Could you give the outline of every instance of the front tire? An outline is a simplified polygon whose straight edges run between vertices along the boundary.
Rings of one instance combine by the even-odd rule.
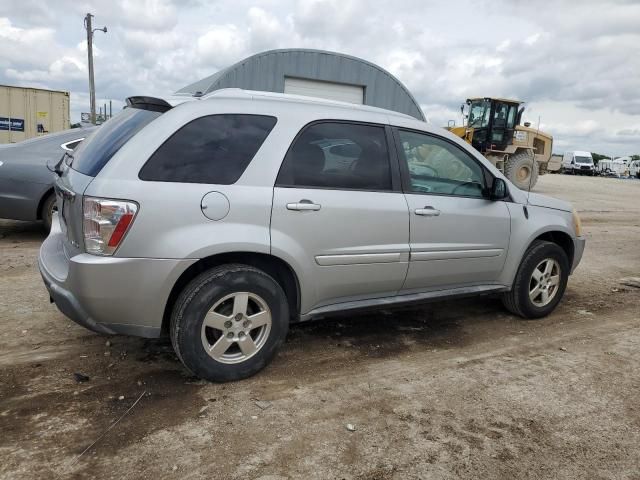
[[[569,261],[565,252],[559,245],[551,242],[538,240],[534,242],[524,254],[511,290],[503,295],[502,300],[505,307],[512,313],[528,319],[534,319],[546,316],[552,312],[561,300],[567,285],[569,270]]]
[[[265,367],[273,358],[286,337],[289,325],[289,311],[286,296],[282,288],[273,278],[262,271],[246,265],[231,264],[217,267],[202,273],[189,283],[177,300],[172,313],[170,335],[175,352],[186,367],[197,376],[210,381],[221,382],[243,379],[253,375]]]
[[[522,150],[510,156],[505,163],[504,172],[505,176],[521,190],[527,191],[535,186],[539,174],[538,165],[532,152],[528,150]]]

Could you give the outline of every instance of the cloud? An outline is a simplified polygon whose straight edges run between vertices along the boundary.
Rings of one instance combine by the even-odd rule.
[[[637,130],[640,123],[640,55],[636,55],[640,41],[640,3],[612,0],[574,2],[567,0],[543,3],[535,8],[521,0],[482,2],[466,0],[448,4],[409,0],[400,0],[390,5],[382,0],[235,0],[231,2],[208,2],[197,0],[116,0],[109,2],[94,0],[60,0],[55,3],[25,0],[0,3],[0,83],[32,85],[72,91],[72,112],[87,111],[86,47],[83,17],[88,12],[95,14],[95,26],[108,25],[108,34],[97,33],[94,42],[97,96],[121,101],[132,94],[165,95],[255,53],[269,49],[293,47],[332,50],[364,58],[386,68],[409,88],[434,124],[446,125],[448,119],[459,121],[459,104],[471,96],[506,96],[528,101],[525,117],[536,124],[539,116],[559,148],[616,149],[615,154],[639,151]]]
[[[197,51],[201,62],[207,62],[217,69],[223,68],[240,59],[247,51],[247,38],[244,32],[235,25],[228,24],[215,26],[199,37],[197,41]]]

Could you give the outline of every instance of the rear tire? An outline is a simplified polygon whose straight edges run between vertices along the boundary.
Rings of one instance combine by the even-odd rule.
[[[520,189],[526,191],[536,185],[539,173],[537,163],[532,152],[528,150],[522,150],[510,156],[505,163],[504,173],[507,178]]]
[[[569,270],[569,262],[566,254],[560,246],[552,242],[536,240],[524,254],[511,290],[502,296],[503,306],[512,313],[527,319],[536,319],[546,316],[553,311],[561,300],[567,285]]]
[[[253,375],[266,366],[273,358],[286,337],[289,325],[289,310],[286,296],[280,285],[271,277],[262,271],[246,265],[230,264],[217,267],[202,273],[188,284],[177,299],[171,317],[170,335],[174,350],[187,369],[199,377],[214,382],[222,382],[242,379]]]
[[[45,229],[48,233],[51,229],[53,212],[56,210],[56,197],[54,193],[50,193],[46,198],[43,203],[41,207],[40,217],[41,218]]]

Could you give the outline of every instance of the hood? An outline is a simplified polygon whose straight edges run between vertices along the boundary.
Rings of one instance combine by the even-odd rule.
[[[539,194],[534,193],[530,193],[528,196],[528,204],[539,207],[548,208],[570,212],[572,212],[573,208],[571,204],[565,201]]]

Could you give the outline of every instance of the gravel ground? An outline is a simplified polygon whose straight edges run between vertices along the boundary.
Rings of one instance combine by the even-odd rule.
[[[640,289],[620,285],[620,277],[640,276],[640,181],[554,175],[545,175],[534,190],[572,201],[581,214],[588,241],[583,262],[570,280],[565,299],[552,315],[540,321],[523,321],[506,313],[496,299],[467,300],[341,318],[293,327],[284,348],[273,364],[252,379],[225,385],[207,384],[187,375],[166,341],[98,336],[70,322],[50,304],[37,270],[36,255],[44,235],[38,225],[0,220],[0,479],[37,478],[150,478],[327,479],[590,478],[640,479]],[[89,381],[77,383],[74,373],[88,375]],[[130,408],[128,415],[111,427]]]

